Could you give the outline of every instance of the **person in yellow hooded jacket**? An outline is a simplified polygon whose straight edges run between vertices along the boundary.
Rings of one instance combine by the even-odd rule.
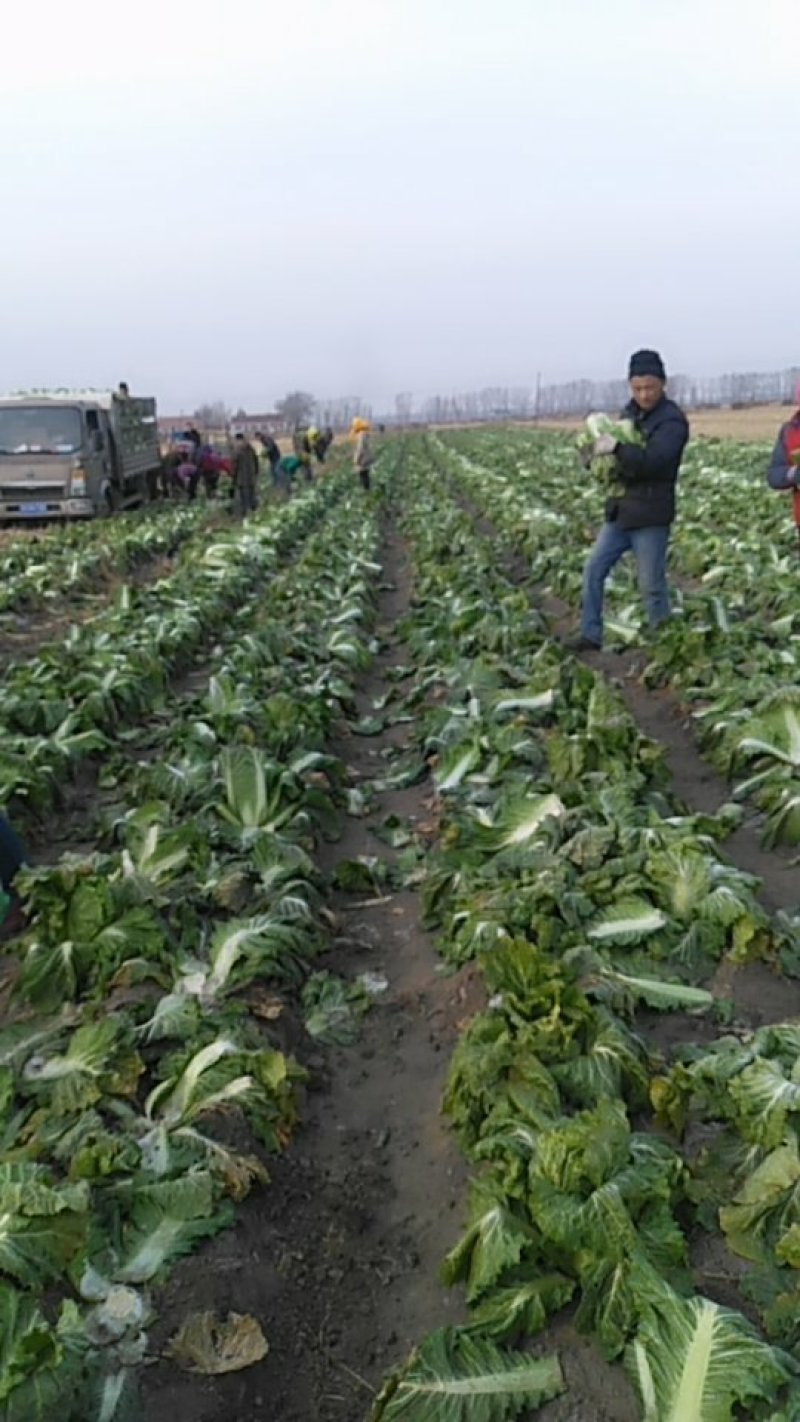
[[[312,455],[312,447],[309,435],[309,430],[297,425],[292,436],[293,452],[299,461],[305,480],[309,483],[313,481]]]
[[[355,441],[353,458],[354,468],[358,472],[362,486],[365,490],[369,490],[371,486],[371,469],[374,462],[374,456],[370,440],[370,425],[368,421],[357,416],[353,421],[351,429],[351,436]]]
[[[315,425],[310,425],[306,432],[310,453],[314,455],[318,463],[324,463],[324,447],[322,433]]]

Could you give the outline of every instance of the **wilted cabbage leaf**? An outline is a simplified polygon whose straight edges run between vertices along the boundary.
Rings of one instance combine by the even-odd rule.
[[[167,1353],[186,1371],[210,1375],[237,1371],[253,1365],[266,1355],[269,1346],[258,1321],[252,1316],[230,1312],[225,1320],[216,1317],[212,1311],[201,1311],[188,1317],[168,1344]]]

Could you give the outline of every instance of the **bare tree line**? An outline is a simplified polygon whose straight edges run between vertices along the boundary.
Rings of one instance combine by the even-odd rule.
[[[582,379],[560,384],[544,385],[537,381],[536,387],[487,387],[481,390],[445,396],[436,395],[423,399],[417,407],[410,393],[396,394],[394,414],[386,416],[388,421],[402,425],[418,422],[441,424],[513,419],[518,420],[584,415],[593,410],[616,411],[630,399],[626,380],[595,381]],[[779,372],[730,373],[714,377],[670,376],[670,394],[687,408],[741,407],[771,403],[791,404],[800,379],[800,368],[793,367]]]
[[[321,428],[328,426],[336,430],[348,429],[356,417],[371,419],[372,411],[370,404],[360,397],[356,395],[315,400],[314,415],[316,425]]]
[[[258,415],[251,415],[242,408],[234,410],[221,399],[208,400],[198,405],[193,414],[193,418],[202,430],[224,430],[237,425],[252,424],[254,419],[259,419],[266,430],[287,431],[313,423],[320,427],[330,426],[338,431],[348,428],[357,416],[370,419],[372,413],[370,404],[358,395],[331,397],[320,399],[308,391],[295,390],[290,392],[275,403],[274,408]]]
[[[581,379],[565,383],[529,386],[489,386],[480,390],[449,395],[432,395],[417,402],[412,392],[399,392],[394,399],[394,410],[378,417],[382,422],[402,426],[418,423],[439,424],[583,416],[593,410],[614,411],[621,408],[629,398],[627,381],[620,379],[604,381]],[[730,373],[714,377],[697,377],[680,374],[669,377],[670,394],[687,409],[793,403],[800,378],[799,366],[775,372]],[[372,419],[372,406],[358,395],[318,398],[308,392],[293,391],[275,404],[279,425],[287,429],[309,421],[338,430],[348,429],[356,416]],[[204,428],[223,428],[236,418],[219,399],[200,406],[194,414]]]
[[[735,407],[774,403],[788,404],[793,401],[800,376],[800,369],[793,367],[782,371],[768,372],[729,373],[714,377],[697,377],[680,374],[669,377],[670,395],[688,409]],[[580,381],[540,388],[537,412],[540,416],[582,414],[594,409],[614,410],[623,406],[629,397],[627,382],[623,380],[604,382]]]

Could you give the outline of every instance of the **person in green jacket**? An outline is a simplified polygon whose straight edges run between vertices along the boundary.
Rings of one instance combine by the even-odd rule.
[[[294,454],[286,454],[280,458],[275,468],[275,486],[282,493],[284,497],[288,498],[294,485],[303,467],[302,462],[299,457]]]

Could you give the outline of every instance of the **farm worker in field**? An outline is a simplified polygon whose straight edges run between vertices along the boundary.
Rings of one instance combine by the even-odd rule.
[[[800,539],[800,384],[795,396],[798,407],[791,419],[782,426],[778,435],[767,474],[767,480],[770,486],[777,491],[791,492],[793,497],[793,509],[795,525]]]
[[[186,449],[176,445],[168,450],[162,460],[162,487],[164,494],[168,496],[181,487],[177,478],[177,470],[187,457]]]
[[[192,499],[196,491],[196,481],[198,474],[197,465],[188,453],[184,453],[179,461],[174,467],[173,486],[177,492],[186,494],[188,499]]]
[[[280,458],[275,470],[275,488],[288,497],[295,479],[299,476],[302,466],[300,459],[295,454],[287,454]]]
[[[301,464],[306,480],[312,483],[313,477],[311,458],[311,446],[307,430],[296,426],[293,435],[293,452]]]
[[[258,458],[255,450],[243,433],[235,434],[232,472],[233,478],[233,487],[238,510],[243,516],[255,510],[257,503],[257,486],[259,470]]]
[[[359,475],[362,486],[365,490],[369,490],[371,486],[371,469],[374,462],[374,457],[369,436],[370,432],[370,423],[361,417],[357,417],[352,421],[351,436],[355,440],[353,459],[354,467]]]
[[[210,444],[206,444],[199,452],[196,475],[190,493],[191,498],[195,497],[198,484],[201,477],[208,498],[213,498],[217,491],[221,474],[231,472],[231,461],[218,454]]]
[[[312,451],[319,464],[324,464],[328,443],[326,433],[313,426],[309,428],[308,435]]]
[[[270,469],[271,480],[273,487],[277,487],[277,468],[281,458],[281,455],[279,447],[273,436],[269,434],[257,436],[261,443],[264,454],[269,463]]]
[[[655,629],[671,614],[666,576],[666,560],[671,526],[675,517],[676,485],[683,452],[689,436],[689,426],[683,411],[666,395],[666,371],[658,352],[644,349],[632,354],[628,371],[631,399],[623,411],[645,442],[641,445],[618,442],[608,433],[597,437],[588,458],[612,455],[616,458],[616,475],[625,492],[607,501],[604,523],[584,570],[581,630],[575,645],[581,650],[597,650],[602,646],[604,586],[609,573],[626,552],[633,552],[637,565],[639,586],[651,629]]]

